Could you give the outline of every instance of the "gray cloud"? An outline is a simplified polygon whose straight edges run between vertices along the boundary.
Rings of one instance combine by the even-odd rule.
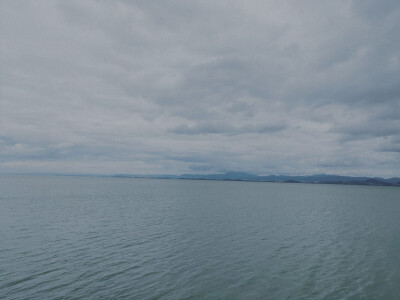
[[[182,125],[175,127],[168,132],[179,134],[189,134],[193,135],[200,134],[225,134],[230,135],[245,134],[254,133],[258,134],[267,133],[273,133],[285,129],[286,126],[281,124],[256,126],[246,125],[240,127],[236,127],[228,125],[222,124],[211,124],[207,123],[209,124],[204,124],[192,126]]]
[[[399,134],[400,120],[382,120],[380,121],[372,121],[353,124],[349,124],[345,126],[341,125],[336,126],[331,132],[342,133],[346,138],[344,139],[365,139],[377,137],[386,137],[395,136]]]
[[[266,1],[121,1],[1,1],[0,56],[0,172],[34,172],[129,173],[184,173],[192,171],[216,172],[230,170],[255,172],[261,174],[277,173],[285,174],[336,173],[354,175],[399,176],[400,104],[400,33],[400,4],[396,1]]]

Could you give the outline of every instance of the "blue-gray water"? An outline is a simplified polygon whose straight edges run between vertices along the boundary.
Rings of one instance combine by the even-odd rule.
[[[34,176],[0,176],[0,298],[11,299],[273,299],[400,299],[400,187],[388,187],[201,181]]]

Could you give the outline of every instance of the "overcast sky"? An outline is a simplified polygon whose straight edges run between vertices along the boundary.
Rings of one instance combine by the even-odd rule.
[[[89,1],[36,1],[1,0],[0,127],[0,173],[38,172],[159,174],[214,173],[231,170],[265,174],[313,174],[318,173],[391,177],[400,175],[400,0],[280,1],[191,1],[185,0]]]

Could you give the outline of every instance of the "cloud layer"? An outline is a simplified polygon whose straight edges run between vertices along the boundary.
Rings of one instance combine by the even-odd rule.
[[[400,5],[397,1],[234,1],[90,1],[19,1],[1,0],[0,155],[0,172],[17,172],[133,173],[137,174],[239,171],[246,171],[261,174],[297,174],[328,173],[390,177],[400,175]]]

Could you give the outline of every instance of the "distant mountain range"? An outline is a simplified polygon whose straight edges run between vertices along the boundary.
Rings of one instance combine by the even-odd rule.
[[[270,182],[295,183],[307,183],[330,184],[362,185],[383,186],[400,186],[400,178],[397,177],[388,179],[376,177],[356,177],[322,174],[307,176],[268,175],[266,176],[261,176],[243,172],[228,172],[221,174],[194,174],[172,175],[142,175],[120,174],[112,175],[112,177],[129,178],[147,178],[170,179],[202,180],[213,180],[236,181]]]

